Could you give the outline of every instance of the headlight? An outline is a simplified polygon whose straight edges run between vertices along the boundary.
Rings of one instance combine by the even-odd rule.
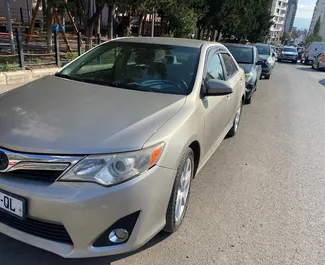
[[[254,76],[252,72],[247,73],[245,75],[245,79],[246,83],[250,81],[250,79]]]
[[[137,176],[146,171],[156,164],[162,153],[164,145],[164,143],[134,152],[106,155],[92,155],[88,156],[82,160],[72,168],[59,179],[61,181],[95,182],[105,186],[112,186],[129,180]]]

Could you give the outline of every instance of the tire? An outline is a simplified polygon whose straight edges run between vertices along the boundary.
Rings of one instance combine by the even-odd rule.
[[[294,64],[297,64],[297,60],[295,60],[291,62]]]
[[[169,233],[173,233],[177,231],[181,225],[185,216],[188,204],[190,192],[191,183],[194,176],[194,154],[192,149],[188,148],[182,158],[178,167],[173,187],[166,214],[166,224],[162,231]],[[177,204],[180,202],[180,198],[178,199],[182,183],[189,183],[186,185],[187,193],[185,201],[183,205]],[[191,168],[190,172],[187,171],[188,167]],[[189,175],[183,174],[184,172]],[[183,187],[185,190],[185,186]]]
[[[238,110],[237,111],[236,115],[234,119],[232,128],[229,131],[227,135],[227,137],[234,137],[236,134],[237,133],[240,121],[243,107],[243,102],[241,102],[241,104]],[[237,119],[238,117],[238,121]]]
[[[250,98],[245,99],[245,104],[251,104],[252,99],[252,95]]]
[[[265,79],[270,79],[271,75],[271,74],[267,75],[264,75]]]
[[[304,63],[306,65],[308,65],[308,60],[305,60]]]

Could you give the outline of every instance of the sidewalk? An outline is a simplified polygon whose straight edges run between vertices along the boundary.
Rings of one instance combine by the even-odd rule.
[[[60,68],[54,67],[56,68],[48,68],[29,70],[24,70],[8,72],[0,72],[0,93],[2,93],[6,91],[14,88],[42,77],[56,73]]]

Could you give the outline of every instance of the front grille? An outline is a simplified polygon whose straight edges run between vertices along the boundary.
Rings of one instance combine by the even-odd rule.
[[[48,183],[52,183],[56,181],[56,179],[64,172],[62,171],[40,170],[16,170],[14,171],[0,173],[0,178],[1,176],[5,177],[16,178],[31,180],[44,182]]]
[[[0,223],[2,223],[20,231],[39,237],[45,239],[53,241],[72,245],[73,243],[68,233],[65,228],[62,224],[55,224],[37,220],[27,217],[23,220],[17,218],[6,213],[0,211]]]

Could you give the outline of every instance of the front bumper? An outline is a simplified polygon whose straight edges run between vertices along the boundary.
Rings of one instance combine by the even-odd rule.
[[[16,239],[67,258],[95,257],[99,256],[119,254],[129,252],[142,246],[161,230],[165,224],[165,216],[176,172],[170,169],[155,166],[150,170],[131,180],[115,186],[107,188],[91,183],[65,182],[55,182],[50,185],[34,181],[16,179],[5,177],[0,177],[0,189],[27,199],[27,216],[34,219],[57,224],[63,224],[73,243],[69,244],[52,241],[20,231],[0,222],[0,232]],[[94,242],[112,225],[120,219],[140,210],[139,215],[129,239],[126,243],[118,245],[97,247],[93,246]]]
[[[277,59],[284,60],[293,61],[297,61],[298,60],[298,56],[286,55],[282,55]]]

